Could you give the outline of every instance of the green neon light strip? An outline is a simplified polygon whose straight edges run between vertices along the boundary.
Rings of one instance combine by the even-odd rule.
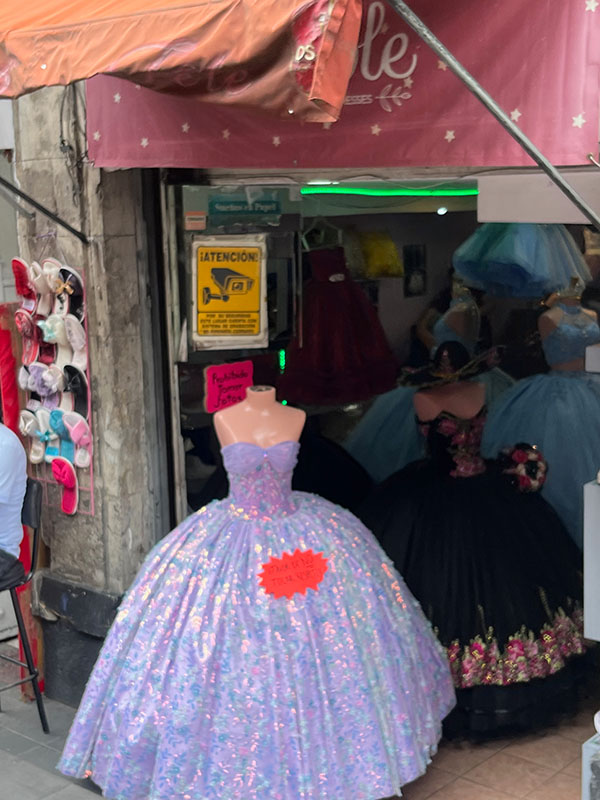
[[[286,363],[286,353],[285,349],[280,349],[278,353],[279,365],[280,372],[282,373],[285,371]]]
[[[449,188],[445,189],[439,188],[432,189],[422,188],[381,188],[338,186],[329,186],[318,185],[314,186],[305,186],[301,188],[301,195],[329,194],[334,195],[353,195],[383,197],[444,197],[477,196],[479,192],[477,188]]]

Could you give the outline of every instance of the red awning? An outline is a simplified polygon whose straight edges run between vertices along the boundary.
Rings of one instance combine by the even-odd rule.
[[[165,96],[111,79],[95,79],[88,84],[88,135],[90,156],[99,167],[193,167],[243,169],[295,169],[446,166],[532,166],[532,160],[458,79],[383,0],[365,0],[359,54],[339,122],[309,127],[291,119],[275,120],[256,113],[216,107],[210,111],[191,98]],[[600,5],[582,0],[538,0],[527,4],[520,0],[461,0],[443,3],[438,0],[408,0],[412,8],[550,160],[557,165],[589,164],[587,153],[598,153]]]
[[[243,105],[308,120],[323,121],[337,119],[354,61],[360,21],[361,0],[178,0],[104,0],[99,4],[83,0],[38,0],[31,4],[5,0],[0,6],[0,96],[15,97],[44,86],[70,83],[104,73],[130,79],[139,85],[176,94],[192,94],[197,98],[227,105]]]

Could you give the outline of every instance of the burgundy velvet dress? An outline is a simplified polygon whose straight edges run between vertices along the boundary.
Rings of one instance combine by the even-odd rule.
[[[302,347],[297,336],[288,349],[285,372],[279,380],[279,397],[295,403],[310,405],[330,405],[363,400],[387,391],[394,386],[397,370],[397,365],[374,307],[362,289],[351,277],[345,265],[343,248],[311,251],[308,255],[312,276],[305,286],[302,326]]]

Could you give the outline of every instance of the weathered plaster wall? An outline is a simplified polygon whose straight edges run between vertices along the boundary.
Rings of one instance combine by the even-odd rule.
[[[65,140],[84,153],[83,95],[79,95],[79,112],[74,113],[73,89],[51,88],[24,97],[15,103],[16,171],[21,188],[93,239],[89,247],[38,213],[34,221],[19,220],[19,240],[22,257],[33,260],[52,255],[82,272],[86,280],[94,445],[95,517],[77,515],[71,518],[46,507],[44,515],[44,536],[50,548],[52,573],[68,581],[119,594],[128,587],[144,555],[165,531],[165,511],[161,502],[160,471],[156,469],[158,431],[163,421],[157,418],[153,387],[151,317],[145,249],[146,233],[141,212],[140,174],[134,171],[104,173],[84,163],[78,183],[68,169],[60,145],[61,115]],[[57,237],[43,238],[53,231]]]

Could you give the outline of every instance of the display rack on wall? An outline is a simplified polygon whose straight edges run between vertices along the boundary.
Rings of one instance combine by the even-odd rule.
[[[94,514],[91,412],[86,305],[85,278],[82,272],[54,258],[46,258],[39,263],[34,260],[29,264],[20,258],[13,258],[12,263],[16,291],[22,303],[15,313],[15,323],[21,336],[22,354],[18,375],[19,386],[25,392],[26,402],[19,415],[19,429],[26,442],[32,476],[43,484],[45,505],[58,508],[65,514]]]

